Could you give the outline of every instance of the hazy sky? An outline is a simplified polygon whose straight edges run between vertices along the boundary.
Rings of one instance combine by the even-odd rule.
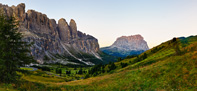
[[[57,20],[61,18],[65,18],[69,22],[71,18],[77,22],[78,30],[88,34],[92,35],[97,38],[101,47],[108,46],[112,44],[117,38],[123,35],[129,36],[130,35],[141,34],[148,43],[149,47],[152,47],[157,45],[174,37],[197,35],[197,0],[0,0],[0,3],[11,5],[16,5],[20,3],[26,3],[26,11],[29,9],[33,9],[40,12],[46,14],[49,18],[53,18]]]

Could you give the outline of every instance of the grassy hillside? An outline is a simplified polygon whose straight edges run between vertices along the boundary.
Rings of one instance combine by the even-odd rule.
[[[172,39],[155,47],[136,57],[130,58],[125,59],[114,64],[117,66],[113,71],[102,73],[95,77],[91,77],[87,79],[77,80],[75,81],[65,82],[65,78],[49,76],[43,76],[44,75],[48,75],[43,73],[42,76],[36,75],[37,70],[36,72],[31,72],[25,75],[21,73],[22,77],[22,82],[18,85],[4,86],[6,85],[0,85],[0,89],[7,89],[8,86],[11,89],[15,87],[19,90],[35,90],[39,91],[56,90],[56,91],[61,90],[65,91],[70,90],[72,91],[77,90],[81,91],[86,90],[102,90],[106,91],[107,90],[111,91],[122,90],[128,90],[155,91],[155,90],[160,91],[178,90],[185,91],[197,91],[197,69],[196,71],[197,63],[197,36],[193,36],[186,38],[181,38],[176,40],[176,44]],[[122,63],[126,63],[129,65],[125,67],[120,67]],[[177,53],[177,48],[181,49],[178,54]],[[106,65],[105,68],[106,70],[109,65]]]
[[[179,90],[183,91],[188,90],[193,91],[197,90],[196,85],[197,87],[197,77],[196,79],[197,73],[197,69],[196,71],[197,63],[197,40],[196,42],[197,37],[196,36],[189,39],[187,46],[181,48],[182,55],[176,55],[174,49],[172,44],[171,46],[171,41],[166,42],[146,52],[145,53],[149,56],[144,60],[140,61],[130,65],[122,69],[118,69],[118,68],[111,74],[109,74],[102,76],[91,78],[84,80],[77,81],[66,83],[62,83],[57,85],[62,85],[62,88],[67,88],[74,90],[86,89],[87,90],[149,90],[147,91],[154,90]],[[133,63],[131,61],[135,61],[135,57],[131,59],[126,59],[122,61],[121,62]],[[118,63],[117,61],[116,65],[120,65],[119,61]],[[157,51],[153,51],[156,49],[157,47]],[[70,86],[65,86],[65,85],[69,85]],[[139,55],[142,56],[143,54]]]

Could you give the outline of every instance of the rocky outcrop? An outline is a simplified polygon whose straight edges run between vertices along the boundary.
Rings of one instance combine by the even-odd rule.
[[[117,40],[110,46],[109,47],[101,48],[102,51],[110,55],[122,57],[125,57],[129,55],[137,55],[149,49],[147,43],[141,35],[132,35],[134,36],[130,35],[132,36],[124,36],[117,38]]]
[[[63,19],[63,18],[59,20],[58,23],[58,28],[57,26],[58,30],[59,36],[62,41],[70,41],[72,37],[71,36],[71,32],[68,24],[65,19]]]
[[[73,40],[75,38],[78,38],[77,31],[77,26],[74,20],[72,18],[69,25],[70,25],[70,28]]]
[[[72,19],[70,21],[69,26],[65,19],[60,19],[57,25],[55,20],[53,19],[49,19],[46,15],[41,13],[34,10],[29,10],[25,13],[25,4],[23,4],[23,3],[16,6],[8,7],[10,6],[0,4],[0,10],[7,16],[11,16],[15,17],[18,22],[19,20],[19,31],[23,34],[24,38],[24,41],[33,42],[34,42],[34,44],[31,48],[31,53],[37,61],[41,63],[42,63],[47,60],[43,59],[47,57],[50,59],[47,62],[60,62],[64,64],[69,64],[67,63],[76,64],[80,64],[93,65],[94,61],[87,59],[91,59],[95,60],[98,59],[101,61],[100,57],[98,53],[99,51],[99,47],[98,40],[92,36],[88,35],[85,34],[77,30],[77,26],[76,22]],[[87,56],[92,58],[86,58],[88,57]]]

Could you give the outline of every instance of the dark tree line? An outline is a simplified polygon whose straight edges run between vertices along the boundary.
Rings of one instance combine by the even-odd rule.
[[[115,64],[113,63],[115,62],[110,62],[108,66],[109,70],[106,71],[109,72],[117,68]]]
[[[152,53],[156,53],[157,52],[166,46],[162,46],[160,47],[156,47],[151,50]]]
[[[118,67],[113,63],[115,62],[110,62],[109,64],[103,65],[101,64],[93,66],[88,72],[88,76],[87,76],[88,78],[91,74],[91,76],[96,76],[103,73],[107,72],[111,72],[111,71],[116,69]],[[86,78],[86,77],[85,76],[85,78]]]
[[[100,64],[98,65],[96,65],[91,68],[88,72],[89,74],[94,75],[92,74],[97,75],[100,73],[101,73],[102,67],[103,66],[105,65]]]
[[[130,55],[128,56],[124,59],[128,59],[132,58],[137,57],[137,55]]]
[[[147,54],[145,53],[143,53],[143,55],[135,57],[137,58],[135,59],[134,60],[135,63],[146,59],[147,58]]]
[[[41,66],[43,67],[34,65],[31,67],[34,67],[42,70],[43,71],[50,71],[52,70],[48,67],[44,66]]]

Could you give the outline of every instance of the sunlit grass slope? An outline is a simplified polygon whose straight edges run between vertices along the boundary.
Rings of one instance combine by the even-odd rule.
[[[145,52],[148,56],[146,59],[139,62],[132,62],[136,59],[134,58],[130,59],[126,59],[120,62],[125,62],[130,63],[130,65],[122,69],[115,69],[114,73],[82,80],[69,82],[65,82],[50,84],[53,86],[60,86],[62,90],[116,90],[145,90],[149,91],[153,90],[157,90],[161,91],[162,90],[166,91],[173,90],[179,90],[184,91],[186,90],[193,91],[197,90],[197,69],[196,71],[197,63],[197,36],[193,36],[195,37],[190,37],[186,39],[181,39],[181,43],[182,42],[187,40],[187,43],[185,47],[180,47],[181,49],[182,54],[180,55],[176,55],[174,50],[173,45],[170,44],[171,41],[166,42],[150,50],[146,52]],[[119,64],[117,61],[116,65],[119,65],[120,61]],[[158,50],[154,51],[156,49],[155,48]]]

